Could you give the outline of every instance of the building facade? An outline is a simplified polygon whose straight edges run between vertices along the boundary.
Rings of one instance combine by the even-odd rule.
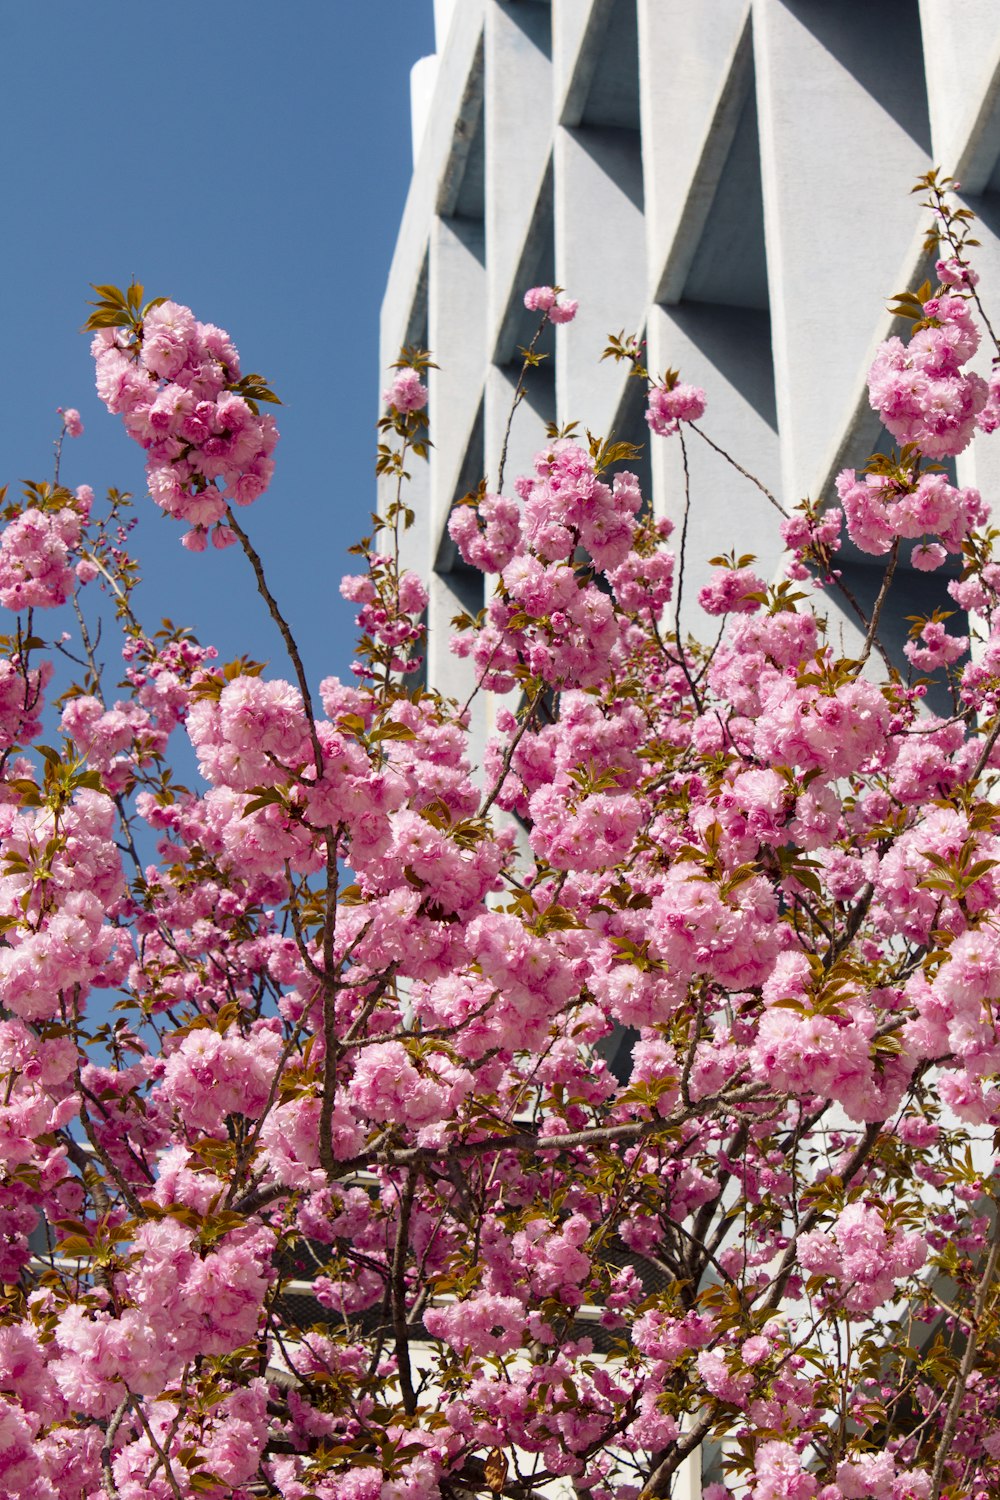
[[[685,499],[679,444],[651,436],[644,422],[644,392],[622,364],[599,360],[610,332],[645,338],[650,370],[676,369],[708,393],[704,430],[789,507],[804,496],[827,497],[838,470],[892,444],[868,405],[866,377],[876,345],[895,330],[887,302],[934,272],[922,245],[930,217],[911,185],[934,164],[953,176],[979,219],[977,260],[986,299],[1000,299],[1000,2],[984,0],[434,0],[437,52],[414,68],[412,107],[414,172],[383,304],[380,359],[386,369],[405,343],[429,347],[439,368],[429,372],[432,458],[414,469],[411,496],[419,520],[405,540],[405,562],[430,582],[427,682],[463,700],[473,689],[472,669],[447,649],[451,616],[482,607],[484,580],[460,559],[446,529],[451,507],[484,478],[494,488],[522,355],[538,324],[521,300],[530,285],[559,284],[581,304],[574,322],[545,332],[543,366],[532,371],[511,428],[505,481],[527,470],[552,421],[643,444],[636,469],[657,513],[679,519]],[[685,597],[693,600],[716,552],[754,553],[765,575],[778,569],[781,551],[775,516],[764,497],[711,447],[690,438],[692,508]],[[901,563],[893,590],[895,649],[905,636],[905,616],[945,603],[944,576],[909,572]],[[955,477],[1000,503],[1000,442],[978,439],[957,459]],[[882,563],[844,548],[844,578],[862,604],[875,598]],[[677,1475],[678,1495],[693,1500],[702,1492],[701,1459]],[[853,629],[830,598],[833,629]],[[478,734],[489,731],[489,703],[479,710]]]
[[[461,697],[471,689],[470,669],[447,650],[450,618],[482,605],[482,579],[465,568],[446,532],[451,505],[486,477],[492,487],[525,345],[537,324],[521,303],[528,285],[558,283],[581,303],[574,323],[546,332],[545,354],[513,421],[506,477],[525,471],[551,420],[645,444],[637,469],[658,513],[677,517],[684,500],[678,444],[649,437],[640,389],[622,364],[599,360],[610,331],[645,337],[650,369],[676,368],[709,394],[704,429],[787,504],[829,494],[838,468],[890,443],[867,405],[865,377],[875,345],[893,329],[886,302],[894,292],[919,284],[929,266],[921,247],[929,216],[909,188],[934,163],[955,176],[980,219],[978,260],[987,296],[1000,285],[1000,9],[995,0],[498,0],[434,0],[437,52],[414,67],[412,90],[414,171],[383,304],[380,355],[385,369],[405,343],[428,346],[439,366],[430,376],[431,461],[415,469],[411,493],[420,519],[407,540],[407,563],[430,580],[428,682]],[[732,550],[755,553],[765,573],[779,564],[777,521],[761,494],[705,444],[691,440],[692,542],[687,563],[688,597],[693,599],[711,553]],[[944,599],[942,578],[901,572],[894,588],[897,620]],[[996,485],[997,445],[977,443],[958,460],[958,478],[990,492]],[[860,554],[843,554],[845,575],[861,601],[873,598],[881,572]]]

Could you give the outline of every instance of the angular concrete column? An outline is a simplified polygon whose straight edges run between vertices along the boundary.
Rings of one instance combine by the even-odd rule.
[[[580,122],[584,104],[598,60],[605,30],[614,5],[614,0],[558,0],[553,7],[552,26],[553,91],[556,122],[574,126]]]
[[[642,332],[646,303],[646,275],[642,188],[642,166],[638,132],[620,128],[583,125],[574,129],[558,127],[555,146],[555,277],[581,305],[574,323],[558,327],[556,372],[558,421],[575,420],[597,432],[606,433],[620,404],[625,368],[601,359],[609,334]]]
[[[638,0],[640,91],[645,212],[651,300],[675,301],[679,298],[731,146],[747,82],[750,58],[749,0],[712,0],[711,4],[691,5],[688,0]]]
[[[977,171],[970,160],[962,161],[970,136],[988,137],[987,150],[992,146],[995,160],[997,103],[1000,96],[1000,42],[997,25],[999,10],[994,0],[920,0],[919,5],[934,163],[951,175],[958,175],[967,191],[978,193],[985,187],[981,168]],[[977,119],[992,116],[991,130],[977,129]]]
[[[894,283],[919,214],[909,190],[917,176],[927,170],[930,143],[916,0],[884,0],[878,5],[829,5],[820,0],[753,0],[753,35],[778,419],[786,495],[793,499],[810,492],[829,446],[831,428],[849,425],[858,372],[885,299],[898,289]]]
[[[532,3],[505,4],[492,0],[485,14],[485,185],[487,261],[487,323],[493,354],[507,320],[526,244],[551,154],[551,27],[549,6]]]
[[[429,345],[438,367],[429,372],[431,441],[435,444],[435,461],[432,465],[432,504],[430,520],[435,549],[448,518],[480,403],[486,367],[485,240],[483,223],[477,220],[436,218],[431,229],[428,321]]]

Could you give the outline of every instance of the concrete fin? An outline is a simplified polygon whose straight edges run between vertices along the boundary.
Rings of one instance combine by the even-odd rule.
[[[816,458],[829,444],[830,414],[849,410],[857,395],[857,373],[871,344],[872,328],[897,285],[898,272],[911,246],[921,210],[906,189],[927,169],[927,118],[917,6],[909,0],[889,0],[889,5],[825,5],[816,0],[755,0],[753,40],[778,424],[781,436],[784,493],[794,504],[816,481]],[[854,267],[863,263],[866,298],[853,292]],[[904,72],[900,57],[917,72]]]

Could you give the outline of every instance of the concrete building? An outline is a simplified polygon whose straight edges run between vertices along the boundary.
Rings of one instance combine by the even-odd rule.
[[[533,373],[513,423],[506,476],[525,472],[550,420],[645,444],[637,469],[658,513],[679,517],[684,493],[678,445],[647,432],[642,391],[623,366],[599,359],[610,331],[645,337],[652,371],[675,367],[708,393],[707,432],[790,507],[803,496],[828,497],[837,470],[892,444],[868,406],[865,378],[876,345],[895,329],[886,304],[893,293],[919,284],[931,269],[921,247],[929,217],[909,188],[934,164],[956,177],[979,219],[977,260],[987,299],[1000,309],[1000,3],[996,0],[434,0],[437,52],[415,66],[412,85],[413,175],[381,314],[382,368],[408,343],[429,347],[440,368],[430,373],[431,461],[412,470],[417,525],[407,538],[405,561],[430,581],[428,682],[463,699],[472,689],[471,670],[448,652],[449,620],[483,603],[483,579],[462,565],[445,529],[452,504],[485,477],[493,485],[524,346],[538,322],[521,304],[527,286],[558,283],[581,303],[576,321],[546,334],[544,365]],[[693,598],[715,551],[754,552],[765,575],[780,562],[776,517],[761,494],[709,447],[691,438],[693,513],[686,597]],[[915,574],[901,565],[893,590],[897,649],[906,617],[945,599],[942,575]],[[977,485],[1000,506],[1000,439],[977,440],[956,463],[958,481]],[[882,571],[877,560],[844,550],[845,579],[862,603],[873,599]],[[693,1463],[678,1474],[678,1496],[696,1500],[703,1476]]]
[[[446,531],[451,506],[485,476],[494,485],[521,357],[538,321],[521,306],[525,287],[558,283],[581,302],[576,322],[547,333],[545,365],[533,372],[511,432],[506,481],[525,470],[553,419],[646,445],[637,469],[658,513],[678,516],[684,495],[678,444],[651,438],[643,420],[643,393],[621,365],[599,361],[609,332],[635,333],[648,341],[649,369],[676,368],[709,393],[705,431],[791,506],[803,495],[827,496],[838,469],[892,444],[868,406],[865,379],[876,345],[894,331],[885,303],[932,270],[921,248],[929,216],[909,187],[933,164],[953,174],[980,218],[978,259],[987,298],[1000,301],[1000,2],[988,0],[435,0],[436,54],[415,65],[412,89],[414,172],[382,310],[381,353],[384,369],[404,343],[429,347],[440,367],[430,375],[431,463],[414,467],[415,528],[406,539],[406,562],[430,580],[428,682],[463,698],[472,688],[471,672],[446,649],[450,616],[483,604],[483,579],[462,564]],[[690,445],[694,509],[687,596],[693,598],[712,552],[756,552],[765,574],[779,565],[777,519],[762,494],[695,437]],[[894,588],[897,649],[907,613],[926,612],[944,597],[942,578],[900,569]],[[1000,440],[979,440],[957,461],[957,477],[1000,502]],[[878,560],[845,550],[842,566],[855,595],[870,602],[883,574]],[[680,1500],[696,1500],[718,1457],[708,1450],[675,1478]]]
[[[418,526],[408,539],[406,561],[431,581],[428,682],[462,696],[471,687],[468,669],[446,649],[449,618],[482,603],[482,580],[464,568],[445,530],[451,505],[485,476],[495,483],[503,434],[521,360],[536,321],[520,304],[526,286],[557,282],[581,302],[576,321],[552,334],[513,425],[506,481],[526,468],[551,419],[647,444],[637,468],[659,514],[677,515],[683,495],[677,443],[648,438],[639,386],[620,364],[599,361],[609,332],[634,332],[647,339],[650,369],[676,368],[708,392],[707,432],[786,502],[828,494],[837,468],[889,443],[868,408],[864,380],[874,345],[892,329],[885,300],[925,274],[921,244],[928,217],[909,187],[933,163],[956,176],[981,220],[979,258],[988,294],[1000,285],[1000,6],[993,0],[449,0],[434,0],[437,52],[414,67],[412,85],[413,175],[381,314],[382,367],[408,342],[429,346],[441,368],[431,374],[432,459],[413,474]],[[691,599],[711,553],[732,548],[756,554],[766,572],[779,561],[776,518],[761,495],[703,443],[692,439],[693,534],[688,570]],[[899,619],[942,598],[942,579],[900,572],[894,589]],[[963,454],[958,477],[991,490],[997,443]],[[849,581],[860,599],[872,598],[880,571],[859,554],[843,555]]]

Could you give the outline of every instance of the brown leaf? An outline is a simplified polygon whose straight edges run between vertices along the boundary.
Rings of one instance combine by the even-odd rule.
[[[495,1448],[488,1454],[484,1467],[484,1475],[486,1482],[494,1493],[501,1493],[507,1480],[508,1470],[508,1461],[501,1449]]]

